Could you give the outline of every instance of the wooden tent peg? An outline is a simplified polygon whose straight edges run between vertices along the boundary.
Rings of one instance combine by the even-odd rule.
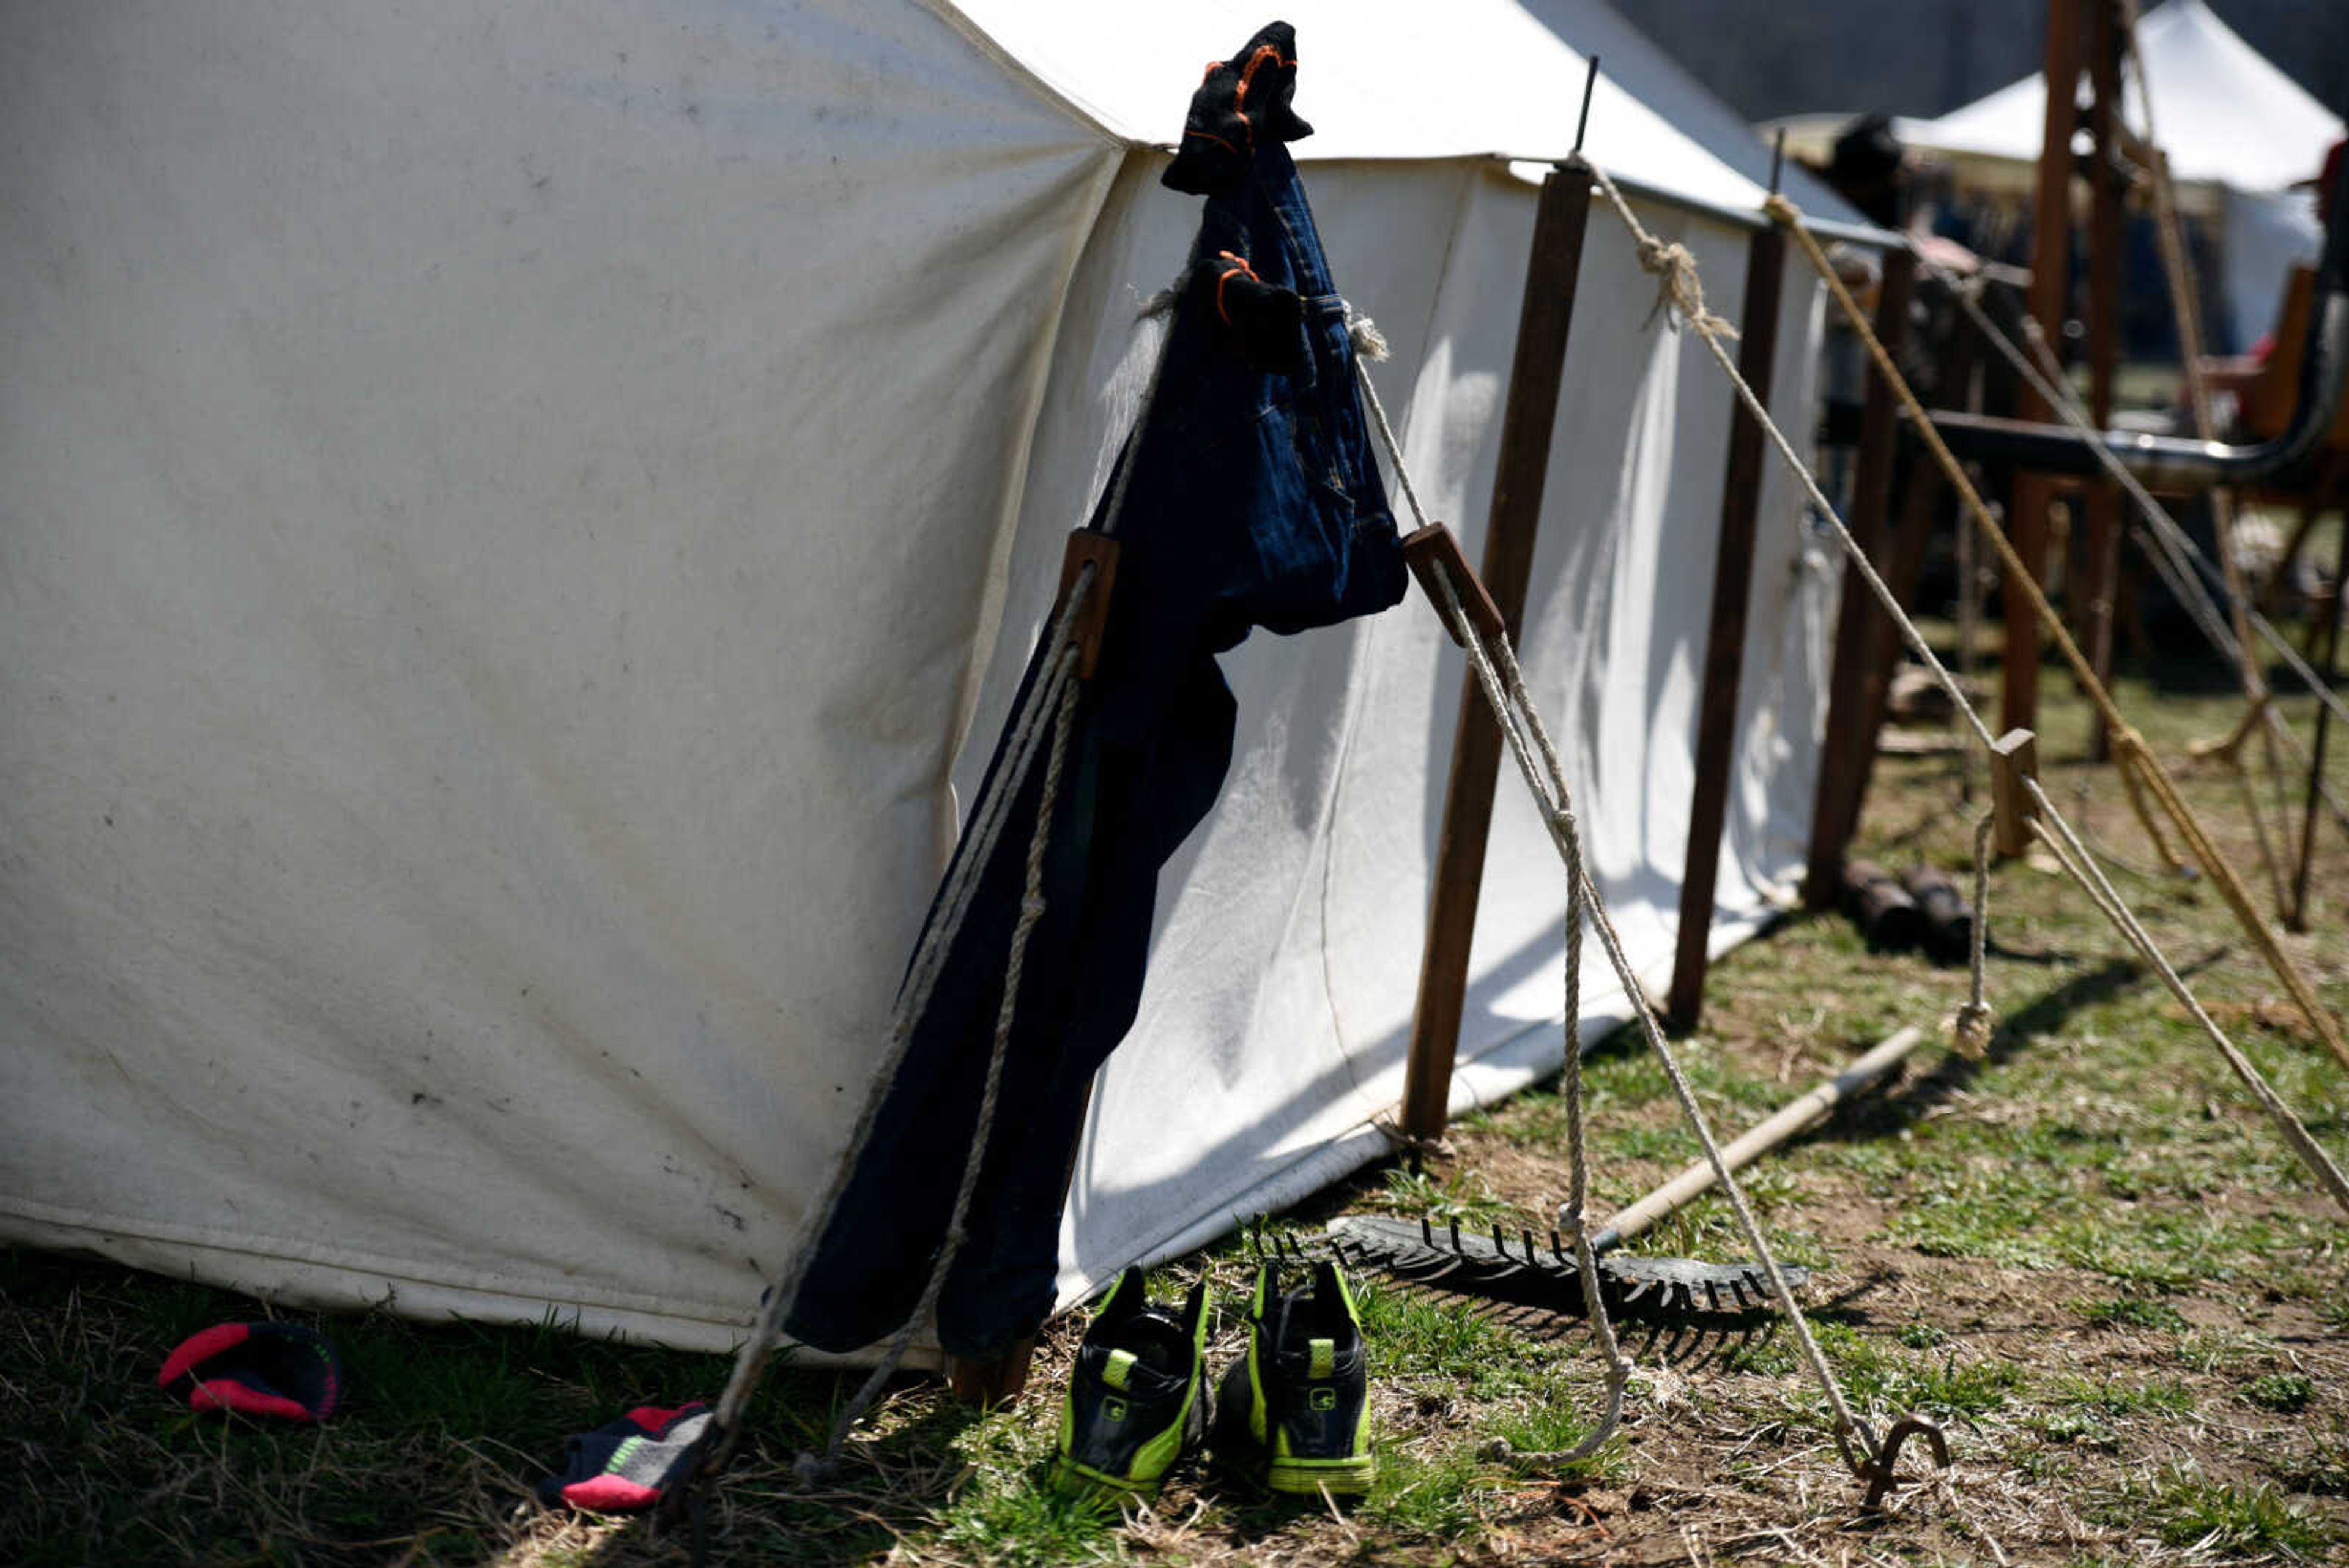
[[[1093,529],[1081,528],[1072,531],[1068,541],[1052,618],[1056,621],[1087,564],[1097,567],[1093,582],[1073,628],[1072,638],[1079,653],[1078,679],[1091,680],[1098,663],[1114,581],[1119,548],[1114,537]]]
[[[1402,545],[1405,559],[1424,593],[1442,617],[1444,601],[1438,582],[1448,579],[1466,615],[1489,643],[1506,635],[1506,622],[1477,574],[1469,566],[1455,537],[1445,524],[1436,522],[1405,535]],[[1444,625],[1456,645],[1466,647],[1459,634],[1447,619]]]
[[[2030,729],[2015,727],[1998,739],[1991,747],[1991,777],[1994,816],[1993,845],[2000,858],[2018,857],[2027,852],[2033,835],[2031,825],[2036,811],[2025,782],[2036,779],[2035,733]]]

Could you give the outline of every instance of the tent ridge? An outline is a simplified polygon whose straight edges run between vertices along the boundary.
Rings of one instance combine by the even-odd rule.
[[[1112,125],[1107,113],[1076,91],[1046,77],[1026,59],[1008,47],[950,0],[914,0],[918,5],[949,26],[1037,94],[1057,107],[1066,110],[1107,144],[1123,150],[1143,145],[1134,137]]]

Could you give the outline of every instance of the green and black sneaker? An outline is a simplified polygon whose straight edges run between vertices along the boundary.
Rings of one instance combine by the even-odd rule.
[[[1153,1496],[1179,1459],[1199,1448],[1206,1431],[1204,1351],[1207,1323],[1206,1284],[1195,1285],[1180,1309],[1148,1300],[1146,1276],[1140,1268],[1126,1269],[1088,1325],[1071,1374],[1050,1481],[1060,1491],[1120,1498]]]
[[[1310,1288],[1282,1294],[1275,1264],[1261,1266],[1249,1309],[1247,1351],[1225,1374],[1218,1389],[1215,1442],[1217,1459],[1283,1494],[1358,1495],[1369,1491],[1375,1477],[1363,1342],[1354,1302],[1336,1265],[1315,1262]]]

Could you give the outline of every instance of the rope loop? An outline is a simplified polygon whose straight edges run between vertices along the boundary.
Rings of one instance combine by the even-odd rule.
[[[1962,1058],[1978,1063],[1985,1057],[1992,1036],[1992,1010],[1985,1004],[1969,1002],[1959,1007],[1952,1027],[1952,1044]]]
[[[1383,362],[1391,357],[1391,347],[1372,318],[1357,311],[1351,303],[1341,300],[1350,342],[1361,361]]]
[[[1993,1014],[1985,999],[1989,868],[1996,816],[1995,811],[1983,814],[1973,835],[1973,912],[1970,932],[1970,1000],[1960,1008],[1952,1025],[1953,1045],[1964,1060],[1979,1062],[1987,1055]]]

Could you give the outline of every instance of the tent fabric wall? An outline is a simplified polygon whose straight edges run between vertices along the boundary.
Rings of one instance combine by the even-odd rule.
[[[1003,517],[1015,505],[1061,296],[1123,151],[949,22],[915,6],[800,5],[781,45],[762,7],[513,5],[414,16],[396,7],[246,0],[239,5],[11,8],[0,79],[0,1229],[306,1298],[579,1321],[723,1346],[842,1141],[937,861],[941,793]]]
[[[1164,875],[1151,974],[1135,1027],[1099,1077],[1063,1234],[1063,1300],[1076,1300],[1129,1262],[1180,1251],[1242,1218],[1298,1198],[1390,1147],[1374,1125],[1399,1103],[1433,859],[1464,665],[1417,595],[1374,620],[1286,639],[1259,634],[1222,659],[1241,709],[1234,765],[1217,810]],[[1590,222],[1522,649],[1530,681],[1563,746],[1597,874],[1636,963],[1670,962],[1732,396],[1700,344],[1664,320],[1626,234],[1602,208]],[[1317,215],[1348,299],[1379,321],[1394,358],[1373,368],[1427,506],[1480,551],[1516,318],[1531,231],[1536,191],[1499,164],[1456,161],[1394,169],[1345,161],[1309,170]],[[1102,483],[1094,455],[1110,445],[1153,348],[1135,309],[1185,241],[1192,207],[1156,188],[1156,156],[1137,153],[1103,214],[1103,237],[1077,275],[1009,578],[1006,619],[957,781],[968,799],[1049,606],[1062,540]],[[1824,694],[1823,662],[1834,588],[1789,482],[1775,472],[1766,492],[1741,697],[1741,744],[1719,896],[1724,945],[1785,898],[1802,861]],[[1560,1062],[1563,882],[1544,826],[1505,767],[1477,930],[1454,1100],[1464,1106],[1513,1089]],[[1807,274],[1786,287],[1775,407],[1791,428],[1803,427],[1822,320]],[[1660,208],[1645,221],[1695,252],[1713,298],[1737,297],[1748,236],[1719,221]],[[1595,944],[1586,957],[1588,1033],[1629,1014]]]
[[[2306,191],[2261,192],[2225,192],[2220,247],[2224,311],[2235,352],[2245,352],[2279,325],[2285,282],[2294,265],[2313,265],[2322,249],[2323,231],[2316,220],[2313,193]]]
[[[2154,122],[2175,179],[2184,182],[2220,185],[2242,191],[2277,191],[2313,175],[2327,146],[2343,134],[2343,121],[2227,26],[2203,0],[2169,0],[2140,19],[2136,38],[2153,99]],[[2035,73],[1931,120],[1900,120],[1897,129],[1904,143],[1936,151],[2032,164],[2040,157],[2046,99],[2044,77]],[[2147,119],[2135,69],[2123,75],[2123,113],[2129,125],[2143,127]]]
[[[2327,148],[2344,133],[2344,123],[2226,26],[2202,0],[2170,0],[2142,18],[2136,37],[2153,101],[2152,124],[2180,187],[2180,207],[2212,222],[2221,235],[2220,276],[2204,279],[2224,300],[2220,315],[2237,351],[2247,349],[2274,324],[2291,267],[2313,257],[2322,241],[2309,197],[2289,188],[2315,175]],[[2046,92],[2044,76],[2029,76],[1933,120],[1897,120],[1896,131],[1904,143],[1935,152],[1951,162],[1962,184],[2022,199],[2032,191],[2043,138]],[[2127,124],[2143,129],[2147,118],[2136,70],[2123,77],[2123,114]]]
[[[1133,315],[1183,255],[1195,206],[1154,183],[1161,162],[959,13],[858,4],[446,7],[419,17],[340,0],[12,11],[0,57],[0,1233],[304,1301],[564,1322],[712,1349],[737,1339],[866,1094],[889,994],[1052,579],[1148,349]],[[1371,622],[1293,640],[1257,637],[1227,659],[1244,726],[1226,802],[1168,872],[1143,1021],[1102,1078],[1070,1213],[1063,1297],[1369,1158],[1395,1097],[1460,663],[1413,601]],[[1599,871],[1640,962],[1668,953],[1729,398],[1602,214],[1594,214],[1525,653],[1569,752]],[[1377,372],[1430,502],[1478,549],[1534,192],[1490,157],[1321,160],[1306,170],[1342,283],[1398,349]],[[1791,493],[1775,480],[1765,507],[1717,941],[1752,929],[1800,861],[1831,593]],[[1556,1060],[1561,891],[1537,826],[1504,794],[1455,1098],[1488,1097]],[[1716,301],[1738,296],[1744,232],[1653,203],[1647,221],[1696,250]],[[1789,284],[1777,400],[1799,416],[1819,330],[1814,290]],[[1308,118],[1345,95],[1308,68]],[[1587,1019],[1621,1009],[1594,982]]]

